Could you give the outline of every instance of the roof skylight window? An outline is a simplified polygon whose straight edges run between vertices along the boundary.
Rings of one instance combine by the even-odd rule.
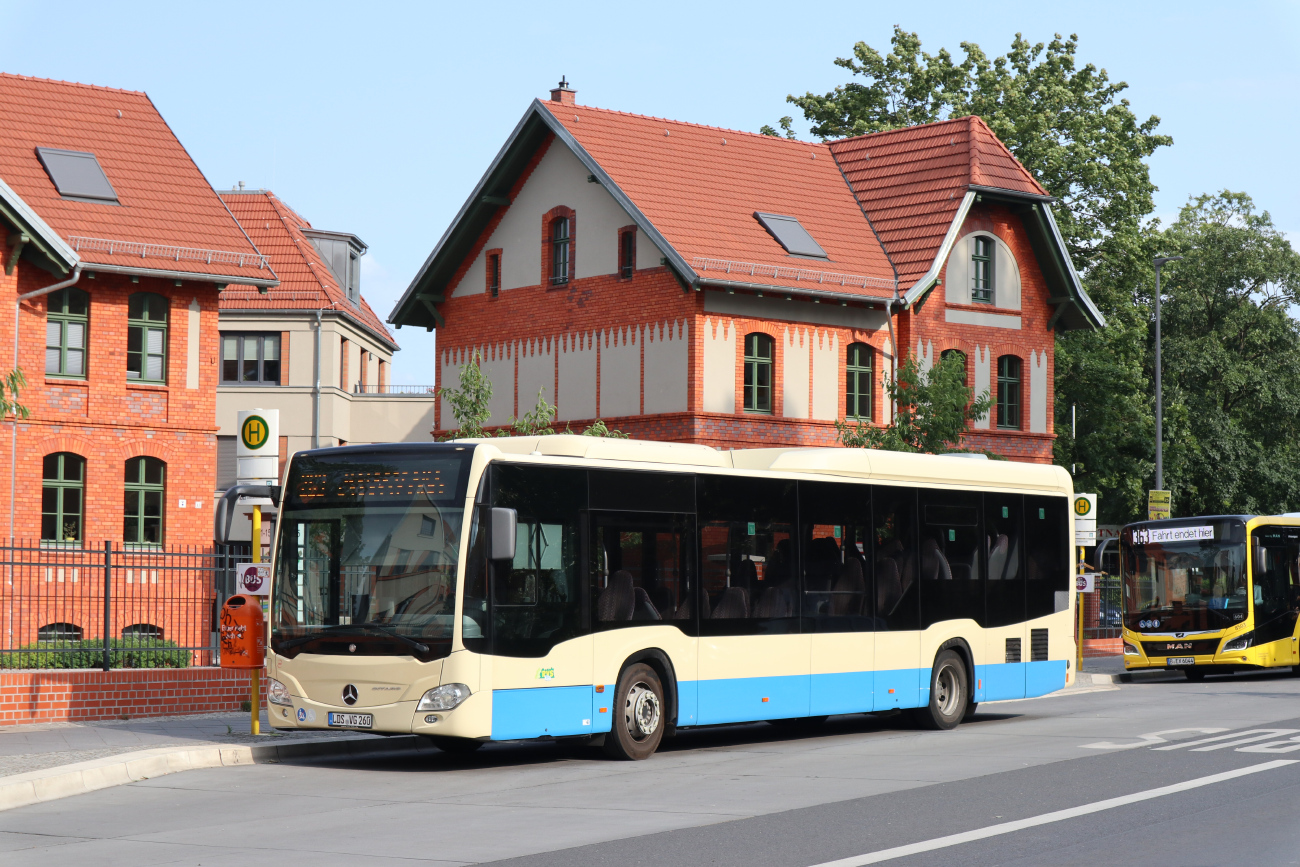
[[[804,228],[796,217],[758,212],[753,215],[760,223],[783,247],[792,256],[828,259],[828,255]]]
[[[118,197],[93,153],[37,147],[35,151],[62,198],[79,201],[118,204]]]

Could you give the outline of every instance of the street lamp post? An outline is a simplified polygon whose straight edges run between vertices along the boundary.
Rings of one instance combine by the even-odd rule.
[[[1164,256],[1154,258],[1155,274],[1155,449],[1155,490],[1164,490],[1163,477],[1162,418],[1162,370],[1161,347],[1161,306],[1160,275],[1162,266],[1169,262],[1183,260],[1182,256]]]

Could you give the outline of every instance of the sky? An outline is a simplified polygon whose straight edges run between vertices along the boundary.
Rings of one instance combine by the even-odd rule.
[[[857,40],[887,51],[894,24],[918,33],[928,53],[975,41],[992,57],[1006,53],[1016,32],[1035,43],[1078,33],[1080,63],[1092,63],[1130,86],[1126,94],[1140,119],[1155,114],[1175,143],[1150,159],[1158,216],[1169,222],[1191,195],[1225,189],[1248,192],[1300,244],[1300,168],[1297,164],[1300,2],[995,2],[702,2],[410,3],[59,3],[56,16],[47,5],[0,0],[5,35],[0,71],[146,91],[215,188],[269,188],[318,228],[354,232],[370,246],[363,260],[362,293],[385,319],[529,104],[566,76],[583,104],[749,131],[798,111],[784,101],[788,93],[827,92],[850,77],[832,61],[850,55]],[[407,328],[394,334],[403,348],[393,360],[393,383],[432,383],[435,334]]]

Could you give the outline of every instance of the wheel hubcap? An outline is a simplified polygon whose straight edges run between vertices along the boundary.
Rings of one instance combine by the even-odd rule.
[[[658,696],[644,682],[638,682],[629,690],[625,706],[625,725],[632,737],[638,741],[646,739],[656,731],[660,720],[660,704]]]
[[[960,696],[959,682],[955,670],[950,666],[944,666],[939,672],[936,678],[935,688],[936,694],[936,703],[940,712],[945,716],[951,716],[954,712]]]

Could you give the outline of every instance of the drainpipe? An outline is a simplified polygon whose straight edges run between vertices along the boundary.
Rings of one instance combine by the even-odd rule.
[[[19,318],[23,301],[38,297],[72,286],[79,281],[83,266],[79,264],[74,267],[71,277],[65,280],[25,294],[18,295],[15,302],[15,314],[13,338],[13,369],[18,369],[19,353]],[[16,461],[17,416],[14,412],[11,422],[11,455],[10,502],[9,537],[13,545],[15,522]]]
[[[887,321],[889,329],[891,348],[891,380],[896,380],[897,368],[897,357],[898,349],[894,327],[894,305],[898,303],[897,282],[895,288],[895,297],[888,302],[886,307]],[[891,424],[896,421],[897,409],[897,402],[896,398],[891,401]]]
[[[313,440],[313,449],[320,448],[320,431],[321,425],[320,410],[321,388],[321,357],[322,347],[321,338],[323,319],[323,312],[336,306],[338,302],[332,302],[331,304],[316,310],[315,357],[315,383],[313,395],[313,413],[314,417]]]

